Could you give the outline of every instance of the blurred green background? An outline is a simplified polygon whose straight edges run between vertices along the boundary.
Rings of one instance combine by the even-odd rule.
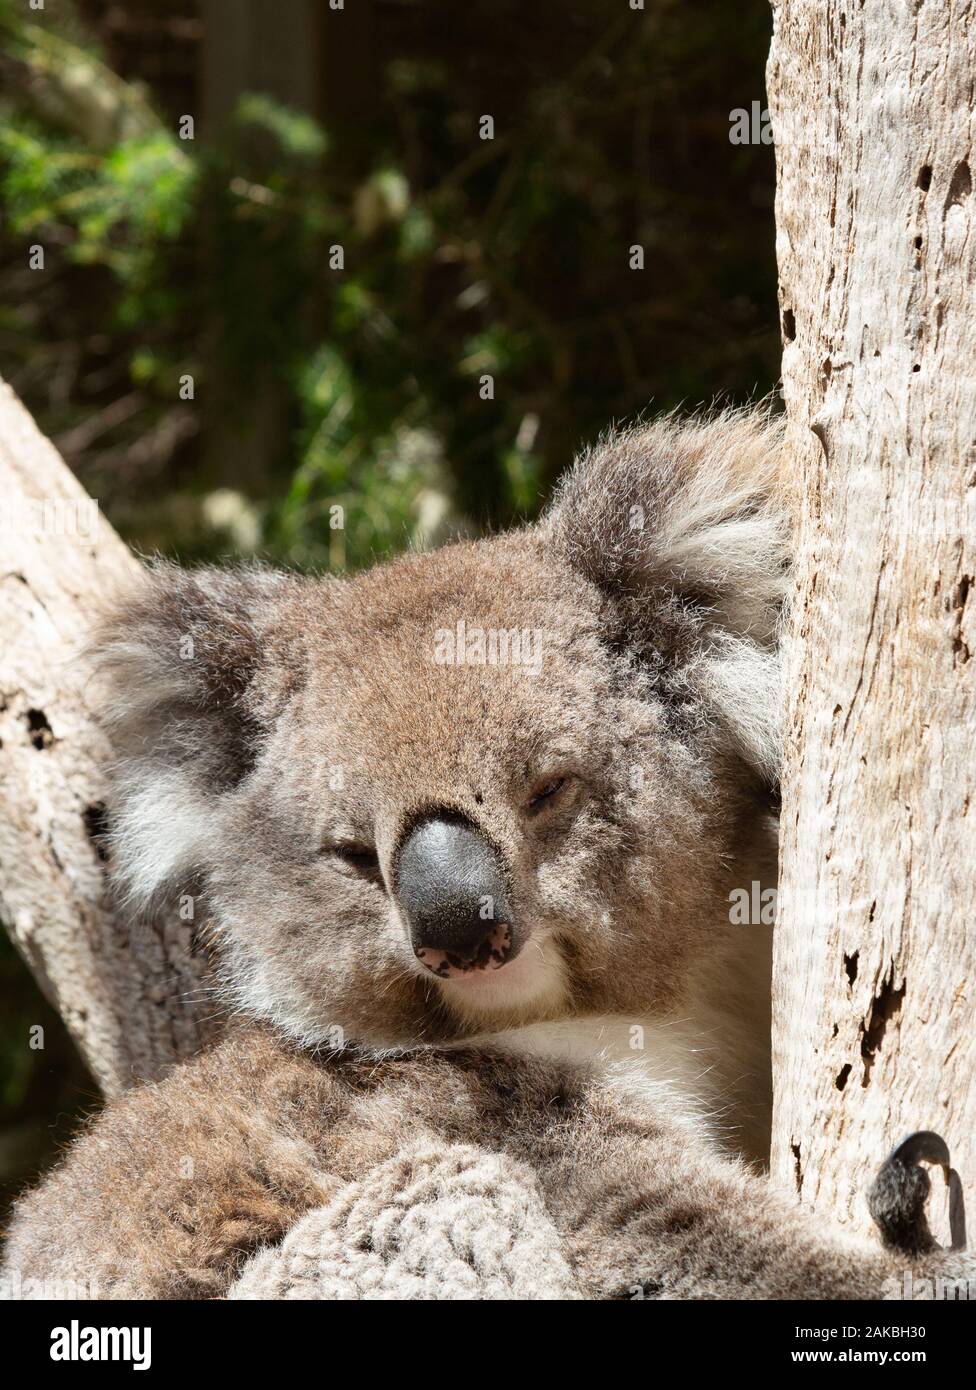
[[[131,545],[192,561],[255,553],[302,568],[349,570],[391,552],[532,517],[575,450],[609,424],[654,409],[767,393],[779,374],[771,147],[729,143],[730,111],[762,100],[770,22],[768,0],[643,0],[532,0],[348,0],[337,10],[326,0],[44,0],[0,0],[0,370]],[[0,931],[0,1197],[44,1163],[97,1096],[63,1031]],[[28,1028],[45,1025],[45,1050],[28,1050]],[[29,268],[29,246],[44,246],[44,269]],[[630,268],[631,246],[644,247],[644,269]],[[483,115],[494,118],[494,139],[480,139]],[[328,525],[334,506],[344,508],[344,529]],[[482,399],[483,375],[494,377],[494,399]]]

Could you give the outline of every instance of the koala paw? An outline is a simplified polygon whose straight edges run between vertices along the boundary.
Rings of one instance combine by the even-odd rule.
[[[912,1258],[940,1249],[929,1228],[925,1207],[932,1187],[929,1175],[919,1164],[924,1161],[941,1167],[949,1189],[952,1250],[962,1250],[966,1243],[964,1207],[961,1184],[957,1173],[951,1167],[948,1147],[940,1136],[930,1131],[919,1131],[908,1136],[890,1154],[877,1174],[868,1196],[869,1209],[886,1246]]]
[[[581,1297],[560,1246],[560,1241],[531,1171],[509,1160],[471,1146],[420,1142],[344,1188],[328,1205],[309,1212],[288,1234],[280,1247],[261,1251],[248,1262],[228,1296],[232,1299],[561,1300]]]

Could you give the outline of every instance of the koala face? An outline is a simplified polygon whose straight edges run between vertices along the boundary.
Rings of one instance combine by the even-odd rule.
[[[113,845],[121,876],[143,898],[200,887],[225,984],[236,1005],[278,1023],[302,1041],[400,1048],[568,1014],[671,1009],[717,922],[728,917],[729,870],[762,836],[761,788],[775,758],[775,617],[783,584],[784,514],[775,488],[777,441],[772,427],[747,416],[678,428],[672,423],[610,441],[578,464],[543,523],[505,536],[406,557],[347,581],[267,573],[157,569],[109,622],[100,649],[113,681],[110,719],[119,756]]]
[[[253,980],[252,1005],[280,1001],[304,1032],[338,1024],[348,1036],[395,1042],[485,1023],[485,1012],[519,1016],[656,1001],[672,989],[690,933],[679,925],[703,916],[700,900],[715,891],[719,841],[703,860],[705,802],[722,790],[668,728],[668,712],[640,671],[605,645],[609,613],[595,585],[549,563],[539,544],[518,537],[459,547],[397,563],[339,587],[323,624],[311,618],[303,641],[305,679],[274,722],[253,770],[229,797],[225,852],[213,855],[208,876],[217,919],[234,941],[235,973]],[[479,663],[476,633],[532,633],[539,665]],[[449,633],[456,650],[436,660]]]

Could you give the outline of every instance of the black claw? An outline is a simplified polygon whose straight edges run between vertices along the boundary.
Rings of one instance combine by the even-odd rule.
[[[879,1170],[868,1196],[869,1209],[886,1245],[904,1254],[914,1257],[939,1248],[928,1225],[925,1206],[931,1187],[928,1173],[918,1165],[924,1162],[940,1167],[949,1187],[952,1250],[966,1248],[965,1221],[961,1182],[951,1166],[948,1146],[939,1135],[931,1131],[919,1131],[908,1136],[894,1148]]]
[[[967,1239],[964,1201],[961,1181],[956,1170],[950,1168],[948,1177],[949,1189],[950,1249],[957,1251],[966,1249]]]
[[[948,1146],[939,1135],[931,1131],[918,1131],[909,1135],[894,1148],[888,1158],[887,1163],[895,1161],[905,1164],[914,1164],[925,1162],[940,1166],[945,1173],[950,1168],[950,1156]]]

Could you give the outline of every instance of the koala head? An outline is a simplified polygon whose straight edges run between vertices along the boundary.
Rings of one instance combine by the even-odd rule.
[[[767,794],[777,768],[779,689],[776,637],[785,580],[788,534],[779,431],[766,416],[728,414],[707,420],[668,420],[605,439],[575,464],[540,523],[498,537],[406,556],[349,579],[157,566],[108,618],[96,648],[109,678],[106,715],[117,754],[112,815],[115,870],[135,901],[198,894],[225,989],[236,1006],[274,1022],[305,1043],[399,1047],[460,1037],[515,1023],[584,1013],[665,1010],[679,1000],[690,965],[728,914],[728,894],[768,842]]]

